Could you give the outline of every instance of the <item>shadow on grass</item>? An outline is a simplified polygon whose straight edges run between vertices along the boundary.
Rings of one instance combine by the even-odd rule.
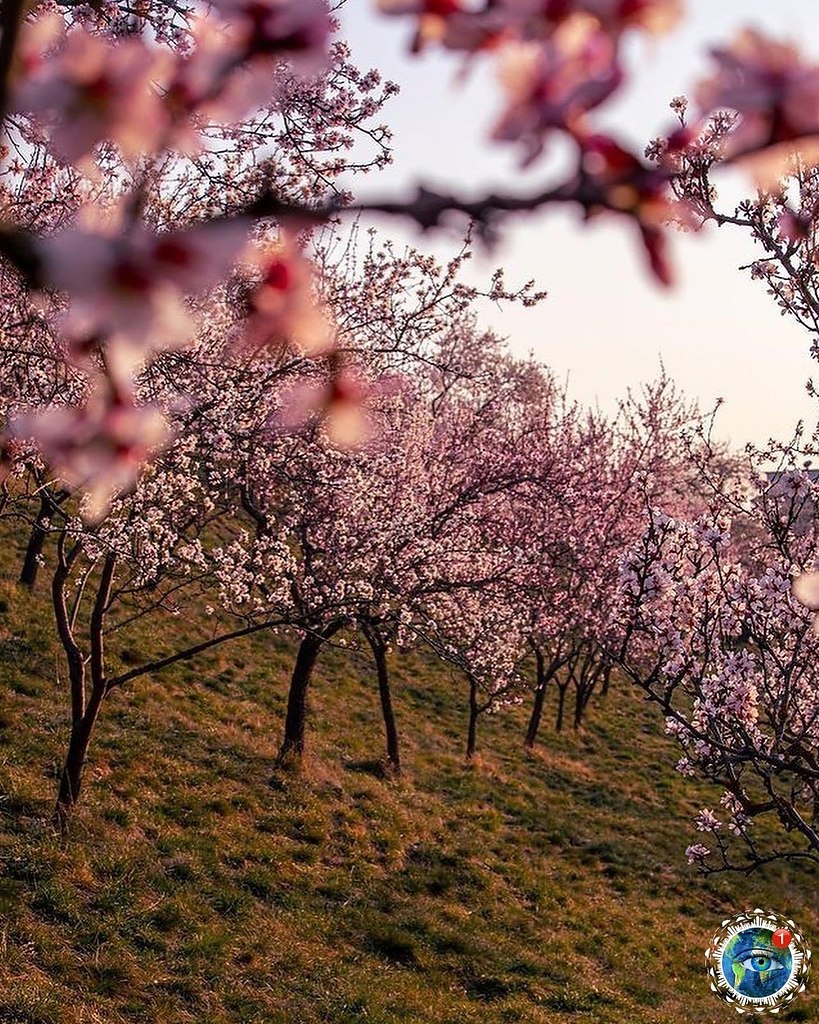
[[[367,759],[363,760],[347,760],[343,762],[343,766],[344,770],[357,774],[367,775],[377,779],[387,779],[393,777],[394,773],[390,768],[386,761],[379,759]]]

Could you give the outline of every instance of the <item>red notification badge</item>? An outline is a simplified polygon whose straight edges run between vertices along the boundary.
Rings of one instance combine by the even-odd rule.
[[[773,943],[777,948],[784,949],[788,947],[792,940],[792,934],[785,928],[779,928],[774,932],[772,937]]]

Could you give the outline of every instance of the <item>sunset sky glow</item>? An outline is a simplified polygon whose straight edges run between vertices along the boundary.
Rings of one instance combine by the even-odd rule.
[[[761,445],[770,435],[785,440],[800,417],[812,428],[819,412],[804,386],[817,369],[809,357],[810,336],[784,317],[761,283],[738,269],[759,255],[749,238],[729,228],[707,230],[704,237],[679,234],[672,239],[678,282],[670,292],[659,288],[644,269],[640,247],[626,227],[603,220],[584,228],[575,210],[550,210],[509,223],[502,240],[492,253],[475,257],[471,280],[485,280],[495,265],[505,266],[510,284],[534,278],[550,297],[536,309],[485,309],[483,321],[508,338],[515,352],[533,351],[562,378],[568,377],[573,396],[608,409],[624,390],[656,375],[662,362],[678,384],[706,407],[723,398],[717,432],[739,446],[750,440]],[[404,194],[419,182],[473,195],[489,188],[519,193],[550,179],[561,166],[559,147],[531,171],[521,172],[515,149],[486,141],[501,104],[493,68],[479,61],[459,78],[459,58],[430,52],[417,59],[407,56],[407,22],[378,16],[369,0],[350,0],[341,10],[342,30],[361,66],[375,66],[401,86],[401,93],[389,103],[388,115],[395,134],[393,167],[356,185],[361,195]],[[819,56],[819,20],[811,0],[753,0],[715,5],[705,0],[689,0],[686,25],[665,40],[633,47],[629,56],[634,81],[623,97],[605,108],[607,128],[641,147],[671,123],[670,98],[685,93],[708,64],[708,46],[729,40],[744,26],[760,27],[785,40],[796,40],[815,57]],[[373,221],[384,233],[445,257],[457,243],[457,235],[424,237],[409,226],[383,220]],[[720,182],[725,206],[751,188],[734,174]]]

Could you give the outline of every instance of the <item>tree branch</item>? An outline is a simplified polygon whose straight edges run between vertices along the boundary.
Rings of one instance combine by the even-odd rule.
[[[169,656],[151,662],[127,672],[119,676],[107,680],[105,689],[107,694],[111,690],[143,675],[160,670],[180,661],[189,659],[209,649],[229,641],[253,634],[260,631],[278,626],[287,625],[283,620],[271,620],[251,625],[210,639]]]

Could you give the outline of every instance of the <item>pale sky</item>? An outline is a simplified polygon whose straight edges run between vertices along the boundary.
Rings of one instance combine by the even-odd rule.
[[[509,284],[533,278],[550,296],[534,310],[485,308],[481,320],[505,336],[516,353],[532,351],[568,383],[575,398],[607,408],[624,390],[656,375],[661,361],[678,384],[705,407],[723,397],[718,432],[736,445],[789,436],[798,418],[813,426],[819,409],[805,392],[805,383],[819,368],[809,357],[810,336],[783,316],[759,283],[737,269],[758,253],[749,238],[727,227],[701,236],[676,235],[671,239],[679,283],[669,292],[655,285],[646,272],[630,226],[605,218],[585,227],[574,210],[547,211],[508,222],[502,242],[490,255],[474,260],[470,277],[485,281],[494,265],[505,266]],[[358,66],[375,66],[401,86],[401,93],[390,102],[384,114],[394,131],[394,164],[385,171],[352,184],[361,197],[403,194],[420,182],[475,195],[489,188],[523,192],[551,175],[548,159],[524,175],[513,149],[486,141],[502,101],[490,64],[478,63],[466,82],[457,80],[458,58],[430,52],[418,57],[408,57],[409,22],[377,15],[374,0],[348,0],[341,12],[343,36],[350,41]],[[750,24],[800,44],[819,61],[819,5],[813,0],[689,0],[686,25],[668,39],[632,46],[633,85],[606,117],[607,128],[641,147],[671,121],[668,100],[686,91],[708,65],[707,46],[730,39],[740,28]],[[456,236],[424,235],[403,222],[381,218],[374,222],[384,233],[445,257],[452,251]]]

